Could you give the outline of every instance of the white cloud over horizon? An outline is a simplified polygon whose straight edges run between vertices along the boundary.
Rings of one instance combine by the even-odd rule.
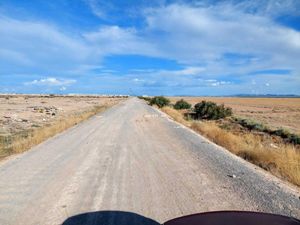
[[[264,69],[270,67],[282,67],[300,70],[300,66],[297,59],[300,55],[300,32],[284,27],[278,25],[266,18],[254,15],[244,14],[233,9],[222,10],[219,6],[207,8],[194,8],[184,5],[171,5],[164,8],[156,9],[147,15],[148,26],[152,33],[158,32],[157,39],[162,39],[157,43],[164,43],[160,47],[168,57],[172,57],[181,62],[189,64],[204,63],[209,67],[211,63],[215,69],[211,68],[212,72],[220,72],[218,68],[226,72],[242,71],[249,72],[249,70]],[[249,56],[249,61],[240,68],[226,65],[222,59],[226,53],[238,54],[238,57]],[[248,66],[248,71],[244,68]]]
[[[53,77],[48,77],[46,78],[45,78],[37,80],[36,79],[32,81],[23,83],[26,85],[30,85],[47,86],[62,86],[63,89],[67,89],[64,87],[75,83],[76,83],[76,80],[72,79],[60,79]]]
[[[285,69],[296,69],[300,71],[300,66],[297,59],[300,55],[300,32],[295,30],[277,25],[268,19],[259,16],[244,14],[233,8],[221,12],[219,6],[206,8],[197,8],[182,4],[173,4],[165,7],[148,10],[145,15],[147,27],[138,31],[134,27],[124,28],[116,25],[110,26],[103,26],[95,31],[83,33],[81,38],[63,33],[56,28],[47,24],[17,20],[1,16],[0,25],[0,32],[4,34],[0,41],[1,52],[0,56],[3,61],[10,60],[26,67],[41,67],[48,63],[55,63],[58,70],[64,60],[62,67],[71,68],[76,63],[91,65],[99,63],[103,57],[113,54],[133,54],[165,58],[173,59],[188,66],[203,64],[208,67],[212,64],[223,69],[241,72],[241,68],[228,65],[222,60],[225,54],[236,54],[240,57],[249,57],[246,62],[254,69],[265,69],[280,65]],[[91,61],[91,57],[98,57],[98,61]],[[5,65],[1,70],[8,71]],[[220,72],[218,68],[214,68],[215,72]],[[249,65],[240,64],[244,68]]]
[[[0,31],[1,35],[0,44],[0,73],[4,74],[11,73],[25,73],[34,70],[37,72],[43,72],[47,69],[57,72],[65,71],[74,68],[74,65],[79,63],[81,64],[90,62],[92,53],[91,49],[79,38],[74,37],[74,35],[68,35],[62,32],[56,27],[49,24],[39,22],[19,20],[7,17],[0,16]]]
[[[101,24],[96,28],[74,34],[56,25],[46,22],[19,19],[7,16],[0,15],[0,76],[10,74],[59,74],[64,77],[76,75],[87,76],[95,71],[115,68],[103,68],[103,62],[106,57],[117,55],[137,55],[147,57],[153,57],[175,61],[182,69],[147,69],[151,72],[142,72],[131,75],[127,73],[122,74],[130,81],[136,79],[134,83],[147,86],[159,85],[173,86],[182,85],[197,87],[208,86],[215,87],[228,86],[233,87],[236,80],[252,87],[260,85],[275,91],[281,89],[280,85],[288,87],[288,82],[295,89],[294,84],[300,85],[300,32],[295,29],[281,25],[271,18],[275,16],[289,12],[298,16],[299,2],[293,0],[259,1],[246,1],[238,3],[234,0],[224,1],[214,5],[208,0],[203,2],[195,1],[188,3],[181,1],[168,4],[164,1],[158,1],[149,6],[143,6],[139,13],[139,19],[143,21],[143,26],[112,24]],[[28,85],[62,86],[62,88],[75,83],[76,79],[70,79],[50,77],[41,77],[24,83]],[[101,1],[87,0],[94,14],[103,19],[107,18],[109,10],[114,10],[112,5],[108,3],[101,8]],[[277,74],[276,70],[289,71],[284,74]],[[257,71],[267,71],[264,73],[254,73]],[[252,80],[256,80],[257,84],[251,84]]]
[[[139,31],[133,28],[122,28],[118,26],[102,27],[98,31],[84,34],[84,36],[96,46],[108,54],[137,54],[172,59],[188,66],[195,66],[204,65],[207,69],[205,71],[211,74],[223,73],[248,73],[253,71],[273,68],[295,70],[300,71],[300,66],[297,59],[300,57],[300,32],[277,24],[267,18],[258,15],[246,14],[227,4],[225,11],[218,5],[214,7],[205,8],[199,7],[193,7],[183,4],[174,4],[164,7],[145,10],[145,18],[147,22],[147,26],[143,29]],[[227,60],[234,61],[239,59],[230,59],[226,58],[226,54],[236,55],[236,58],[240,58],[240,65],[236,64],[234,66]],[[241,60],[245,58],[244,62]]]

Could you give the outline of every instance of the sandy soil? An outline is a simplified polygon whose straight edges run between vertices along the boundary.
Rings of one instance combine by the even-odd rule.
[[[7,225],[30,224],[57,225],[83,224],[128,225],[158,225],[167,220],[184,215],[200,212],[218,210],[250,210],[283,214],[300,218],[300,194],[297,190],[249,163],[235,156],[188,129],[171,120],[164,114],[135,98],[131,98],[50,139],[27,152],[0,163],[0,224]],[[74,216],[85,212],[85,216]]]
[[[120,98],[97,97],[93,96],[81,97],[77,96],[73,97],[69,96],[62,97],[58,96],[52,97],[47,96],[17,95],[13,95],[9,96],[5,95],[0,95],[0,135],[5,135],[12,134],[36,127],[44,126],[62,117],[66,117],[70,114],[79,113],[87,111],[95,106],[108,105],[112,105],[120,101]]]
[[[223,104],[232,108],[235,115],[240,117],[252,119],[258,122],[260,122],[272,128],[284,128],[296,133],[300,134],[300,98],[236,98],[230,97],[226,98],[222,97],[171,97],[172,104],[173,103],[182,98],[186,100],[192,104],[196,104],[202,100],[207,100],[215,102],[219,104]]]

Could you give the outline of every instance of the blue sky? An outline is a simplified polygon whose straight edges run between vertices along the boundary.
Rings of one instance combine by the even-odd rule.
[[[172,0],[130,0],[126,1],[84,0],[55,0],[51,1],[37,0],[0,0],[0,92],[29,93],[74,93],[154,95],[222,95],[245,94],[300,94],[300,0],[215,0]]]

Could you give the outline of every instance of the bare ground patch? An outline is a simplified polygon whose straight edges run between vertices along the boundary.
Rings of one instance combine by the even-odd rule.
[[[3,158],[9,155],[25,151],[36,145],[74,125],[98,113],[99,113],[123,100],[125,98],[114,97],[116,98],[95,96],[57,96],[7,95],[8,96],[2,95],[0,98],[0,123],[1,127],[0,132],[0,158]]]

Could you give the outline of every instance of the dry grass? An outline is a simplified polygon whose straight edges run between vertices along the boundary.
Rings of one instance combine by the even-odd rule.
[[[292,183],[300,186],[300,151],[292,145],[281,143],[277,149],[268,144],[266,145],[259,136],[251,133],[235,134],[227,130],[220,128],[216,123],[212,122],[189,121],[185,120],[183,114],[179,111],[178,111],[168,107],[161,109],[166,113],[179,122],[187,126],[206,137],[217,144],[227,149],[233,153],[257,165],[279,177],[286,179]]]
[[[176,110],[170,107],[164,107],[160,109],[162,110],[162,111],[169,115],[176,121],[186,126],[191,126],[191,122],[185,119],[184,118],[183,113],[182,115],[182,111]]]
[[[3,137],[0,141],[0,158],[3,158],[9,155],[23,152],[38,144],[55,135],[75,125],[80,122],[85,120],[96,114],[105,110],[109,106],[103,105],[105,106],[95,106],[91,109],[87,111],[72,114],[61,118],[51,123],[46,126],[24,131],[10,136]]]
[[[250,98],[228,97],[170,97],[171,103],[174,103],[178,100],[182,98],[188,102],[193,105],[203,100],[212,101],[218,104],[223,104],[227,107],[232,107],[234,115],[243,118],[254,120],[267,126],[273,129],[277,129],[282,128],[289,130],[293,133],[300,134],[300,98]]]

